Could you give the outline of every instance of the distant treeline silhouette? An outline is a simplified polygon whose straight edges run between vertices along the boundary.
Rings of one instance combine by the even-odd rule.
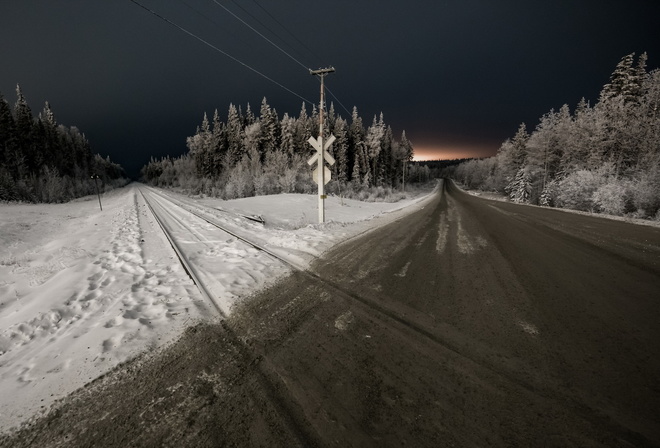
[[[91,175],[98,176],[105,189],[125,184],[127,179],[121,166],[92,152],[89,143],[85,137],[77,128],[58,125],[48,102],[46,102],[42,112],[35,118],[19,86],[16,87],[17,101],[12,109],[0,92],[0,200],[39,202],[63,202],[78,197],[94,193],[95,187]]]

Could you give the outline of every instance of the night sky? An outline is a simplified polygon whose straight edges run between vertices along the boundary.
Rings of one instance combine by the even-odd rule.
[[[211,116],[217,107],[224,122],[229,104],[250,105],[257,114],[263,97],[282,115],[298,115],[303,101],[318,102],[319,83],[306,69],[334,66],[337,71],[326,78],[328,88],[349,111],[356,105],[367,126],[380,111],[398,138],[403,129],[414,145],[416,158],[449,158],[493,155],[505,138],[512,137],[522,121],[532,130],[542,114],[568,103],[572,110],[582,96],[594,104],[601,88],[623,55],[648,52],[648,69],[660,68],[660,0],[524,0],[428,0],[331,0],[217,0],[296,59],[291,59],[211,0],[160,1],[142,0],[137,1],[294,92],[285,90],[127,0],[3,0],[0,5],[0,91],[10,104],[15,103],[15,85],[19,83],[35,115],[49,100],[59,123],[80,128],[91,142],[93,151],[110,157],[135,175],[151,156],[182,155],[187,135],[193,135],[205,111]],[[349,119],[349,114],[331,96],[337,112]]]

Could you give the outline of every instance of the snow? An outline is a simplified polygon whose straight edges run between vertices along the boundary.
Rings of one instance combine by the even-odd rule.
[[[170,192],[149,193],[144,186],[132,185],[104,195],[102,212],[95,196],[57,205],[0,204],[0,416],[0,431],[5,431],[29,419],[56,401],[127,360],[147,351],[153,351],[176,339],[186,327],[199,321],[219,318],[218,308],[228,315],[233,304],[289,272],[290,268],[263,252],[249,246],[169,202],[165,198],[206,217],[302,269],[329,248],[423,206],[429,195],[394,203],[367,203],[330,197],[326,201],[326,224],[317,224],[317,197],[313,195],[277,195],[226,201],[209,198],[193,199]],[[185,271],[146,204],[139,189],[143,190],[164,219],[187,258],[207,284],[216,306],[204,298]],[[261,215],[265,220],[265,225],[245,219],[245,215]]]

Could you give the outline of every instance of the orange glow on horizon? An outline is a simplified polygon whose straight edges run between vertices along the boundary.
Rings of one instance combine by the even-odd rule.
[[[480,145],[467,145],[462,147],[458,145],[454,146],[420,146],[414,145],[413,161],[445,160],[469,158],[489,157],[494,155],[497,149]]]

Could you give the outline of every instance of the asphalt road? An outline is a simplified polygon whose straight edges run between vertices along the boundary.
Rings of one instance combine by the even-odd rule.
[[[10,438],[0,439],[2,446],[391,446],[613,446],[660,446],[660,229],[553,210],[485,200],[468,195],[447,182],[437,196],[419,211],[338,247],[313,266],[312,273],[297,273],[243,303],[225,323],[192,327],[179,342],[158,354],[135,360],[73,395],[57,409]]]

